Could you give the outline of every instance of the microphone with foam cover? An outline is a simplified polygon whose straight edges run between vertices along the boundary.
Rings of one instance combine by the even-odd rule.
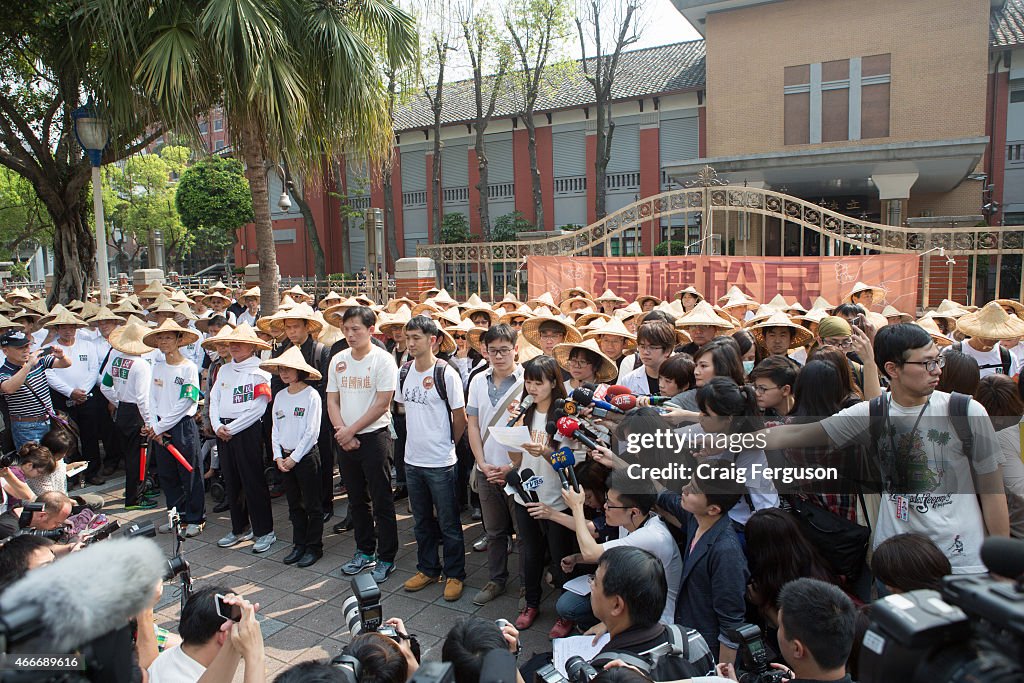
[[[568,417],[564,417],[559,419],[556,426],[560,434],[569,438],[575,439],[588,448],[595,451],[601,447],[584,432],[580,428],[578,420]]]
[[[619,413],[623,412],[611,404],[605,401],[593,398],[593,391],[586,387],[575,389],[572,393],[572,399],[581,405],[586,406],[590,406],[602,409],[610,412]]]
[[[619,395],[629,395],[633,393],[629,388],[623,385],[612,385],[607,388],[605,396],[609,400]]]
[[[1008,578],[1024,581],[1024,540],[996,536],[992,536],[984,540],[980,553],[981,559],[991,573]]]
[[[57,653],[71,652],[91,641],[127,625],[128,621],[153,602],[156,585],[163,580],[168,561],[155,542],[147,538],[109,539],[68,555],[50,565],[33,570],[0,594],[0,611],[8,621],[11,614],[36,612],[39,635],[35,643],[46,645],[47,651]]]
[[[638,397],[630,394],[621,394],[611,398],[611,403],[621,411],[626,412],[637,407],[639,404]]]

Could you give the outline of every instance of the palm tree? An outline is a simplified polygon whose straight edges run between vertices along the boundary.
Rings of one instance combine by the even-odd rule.
[[[279,280],[268,197],[267,170],[286,161],[292,172],[306,178],[320,178],[332,159],[342,153],[358,154],[375,166],[390,156],[393,137],[383,73],[416,60],[418,43],[414,19],[389,0],[87,0],[87,10],[110,53],[105,68],[130,70],[136,88],[154,103],[167,127],[198,140],[197,107],[219,101],[236,150],[245,164],[253,199],[263,313],[276,311]],[[109,114],[114,121],[132,116],[129,93],[108,93]]]

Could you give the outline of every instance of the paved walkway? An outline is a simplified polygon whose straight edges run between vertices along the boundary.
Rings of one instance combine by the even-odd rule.
[[[216,541],[231,529],[228,513],[208,514],[208,522],[202,535],[185,541],[184,550],[196,586],[222,584],[260,604],[259,614],[266,647],[268,681],[288,666],[302,661],[328,658],[338,654],[351,637],[342,615],[342,603],[351,595],[349,580],[339,569],[355,552],[353,533],[333,534],[331,526],[342,517],[336,515],[325,528],[324,556],[317,564],[305,569],[285,565],[280,561],[291,549],[290,528],[284,496],[273,500],[275,530],[279,539],[269,552],[259,555],[251,553],[252,541],[227,549],[217,548]],[[410,633],[418,635],[425,660],[439,658],[444,635],[460,618],[472,614],[487,619],[505,618],[513,622],[518,611],[519,580],[511,578],[507,594],[480,608],[472,603],[473,596],[487,582],[486,553],[474,552],[470,546],[481,533],[480,523],[471,521],[467,512],[463,518],[467,550],[467,580],[462,598],[455,602],[447,602],[442,598],[443,583],[413,594],[403,591],[403,583],[415,573],[416,554],[412,528],[413,523],[404,500],[397,504],[400,546],[395,573],[381,586],[384,615],[403,618]],[[150,511],[124,511],[123,479],[111,479],[106,485],[81,490],[103,494],[107,501],[103,512],[113,519],[160,523],[166,522],[166,513],[161,507]],[[540,616],[532,628],[522,634],[523,651],[520,660],[552,648],[546,633],[555,621],[553,590],[546,585]],[[180,609],[176,583],[168,583],[157,611],[158,624],[176,633]],[[158,534],[156,541],[171,554],[171,536]],[[347,496],[336,496],[335,509],[340,514],[346,510]],[[510,557],[510,574],[517,575],[518,553]],[[207,509],[212,511],[213,501],[207,496]],[[241,666],[236,680],[241,682]]]

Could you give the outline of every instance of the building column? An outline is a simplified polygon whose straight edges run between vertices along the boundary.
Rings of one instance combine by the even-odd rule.
[[[639,194],[641,199],[661,193],[660,138],[660,117],[658,111],[641,114],[639,141],[641,150],[640,161],[640,181]],[[660,219],[643,222],[640,228],[640,241],[642,253],[646,256],[652,256],[654,249],[660,238]]]
[[[891,225],[902,225],[905,219],[906,202],[909,198],[911,188],[919,177],[917,172],[910,173],[880,173],[871,175],[871,179],[879,192],[879,197],[882,203],[882,214],[881,219],[883,223]]]

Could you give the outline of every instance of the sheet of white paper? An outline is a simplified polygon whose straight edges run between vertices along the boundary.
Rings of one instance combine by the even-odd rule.
[[[574,593],[581,596],[586,596],[591,593],[590,580],[590,575],[584,575],[572,579],[564,583],[563,589]]]
[[[532,441],[529,428],[524,426],[508,428],[510,427],[491,426],[489,428],[491,436],[497,441],[511,450],[522,451],[521,445]]]
[[[565,666],[566,662],[571,656],[580,655],[584,660],[589,661],[594,658],[601,649],[611,640],[609,634],[605,634],[598,639],[596,646],[593,643],[593,636],[587,635],[557,639],[553,640],[553,662],[560,674],[566,677]]]

